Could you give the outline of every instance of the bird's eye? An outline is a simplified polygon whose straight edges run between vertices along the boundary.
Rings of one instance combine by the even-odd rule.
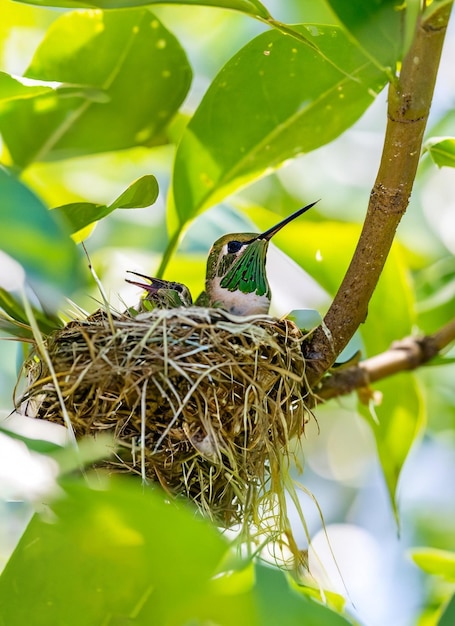
[[[230,253],[235,253],[239,251],[242,247],[244,243],[235,240],[233,241],[228,242],[227,247],[227,252]]]

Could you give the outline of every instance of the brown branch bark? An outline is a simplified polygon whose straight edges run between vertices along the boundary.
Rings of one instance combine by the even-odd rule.
[[[390,84],[388,95],[388,120],[380,167],[370,198],[367,214],[359,241],[349,268],[331,306],[324,319],[324,325],[318,328],[305,346],[304,353],[308,366],[308,379],[311,386],[315,385],[334,362],[360,325],[366,320],[369,302],[381,274],[399,223],[407,208],[420,156],[423,136],[428,117],[446,30],[453,2],[449,2],[428,16],[424,13],[419,17],[413,42],[403,61],[399,78]]]
[[[436,356],[446,347],[455,340],[455,319],[432,335],[416,338],[409,337],[394,343],[387,351],[339,372],[335,372],[330,376],[323,379],[315,390],[317,400],[328,400],[335,397],[348,394],[357,389],[368,387],[370,384],[403,371],[412,370],[422,366]]]

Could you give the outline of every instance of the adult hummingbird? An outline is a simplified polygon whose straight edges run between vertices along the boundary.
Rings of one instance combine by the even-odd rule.
[[[127,271],[131,274],[147,280],[150,284],[128,279],[126,279],[126,282],[133,284],[142,288],[147,292],[143,300],[143,308],[150,310],[156,308],[168,308],[187,307],[192,305],[192,297],[188,288],[181,283],[166,281],[161,279],[153,278],[147,276],[133,271]]]
[[[319,201],[315,201],[292,214],[261,234],[253,233],[227,234],[223,236],[214,243],[209,253],[206,272],[205,291],[198,298],[195,304],[203,306],[218,307],[236,315],[268,314],[270,305],[271,293],[266,274],[266,256],[269,243],[272,237],[286,225],[313,207]]]

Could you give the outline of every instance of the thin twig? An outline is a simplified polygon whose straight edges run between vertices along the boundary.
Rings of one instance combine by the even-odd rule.
[[[455,340],[455,320],[452,320],[434,334],[418,338],[409,337],[395,343],[386,351],[370,358],[358,364],[324,378],[316,390],[318,400],[326,400],[348,394],[357,389],[368,387],[370,384],[401,372],[415,369],[430,361]]]

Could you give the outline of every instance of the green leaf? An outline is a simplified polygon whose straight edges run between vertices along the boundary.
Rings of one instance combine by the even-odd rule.
[[[325,56],[335,62],[345,73],[337,69],[320,54],[304,43],[276,31],[264,33],[249,43],[228,62],[212,83],[184,133],[176,157],[173,186],[174,201],[181,224],[194,217],[197,213],[299,154],[310,151],[332,140],[357,120],[387,81],[385,74],[372,65],[357,46],[350,41],[342,29],[333,26],[319,25],[307,26],[300,25],[293,28],[315,43]]]
[[[451,137],[438,137],[436,138],[432,138],[427,141],[424,146],[424,150],[429,153],[434,163],[439,167],[447,166],[448,167],[455,167],[455,138]]]
[[[15,78],[4,72],[0,72],[0,107],[2,102],[8,101],[16,99],[28,98],[45,93],[52,92],[52,87],[44,83],[42,84],[33,84],[39,81],[26,81],[32,84],[27,84],[16,78]]]
[[[170,4],[183,5],[206,6],[235,10],[249,15],[267,20],[271,16],[266,8],[257,0],[92,0],[89,2],[74,0],[19,0],[17,1],[40,6],[70,7],[71,8],[88,8],[97,7],[101,9],[114,9],[123,7],[128,8],[139,6],[159,4]]]
[[[387,259],[385,266],[370,302],[366,323],[362,327],[362,333],[368,352],[369,357],[389,348],[393,342],[412,334],[413,327],[416,322],[416,303],[411,281],[410,271],[406,264],[405,253],[396,242],[392,247]]]
[[[448,603],[443,612],[438,622],[437,626],[452,626],[455,622],[455,593]]]
[[[1,433],[11,438],[22,442],[26,445],[29,450],[42,454],[49,454],[61,450],[61,446],[49,441],[38,439],[34,439],[27,437],[25,437],[19,434],[4,428],[0,426],[0,433]]]
[[[455,582],[455,553],[450,551],[431,548],[415,548],[410,551],[410,554],[414,562],[424,571],[430,574],[444,577],[447,581]]]
[[[91,626],[95,624],[134,624],[138,625],[188,623],[195,616],[186,614],[181,621],[172,621],[195,597],[203,608],[207,585],[226,549],[226,544],[216,531],[189,511],[168,503],[159,492],[141,488],[140,481],[130,480],[112,482],[108,490],[92,490],[80,483],[65,484],[65,497],[52,505],[53,515],[50,519],[34,517],[0,578],[0,626],[22,626],[26,624],[64,624],[68,626]]]
[[[52,516],[34,516],[0,578],[0,626],[22,626],[26,624],[64,624],[68,626],[90,626],[96,624],[148,626],[152,624],[206,624],[264,626],[300,626],[303,622],[307,626],[346,626],[350,623],[346,618],[291,587],[284,573],[276,568],[239,563],[227,572],[220,571],[220,564],[226,555],[227,544],[215,529],[181,504],[170,503],[158,489],[143,488],[139,480],[129,479],[111,481],[105,489],[91,490],[81,482],[63,481],[64,497],[51,505]]]
[[[85,202],[79,202],[67,204],[53,209],[56,213],[61,215],[68,223],[73,234],[79,231],[89,225],[105,217],[116,209],[143,208],[152,205],[156,200],[158,196],[158,184],[154,175],[146,175],[134,181],[111,205],[102,205]]]
[[[0,331],[7,334],[17,338],[18,339],[31,339],[33,335],[31,328],[27,325],[12,321],[2,313],[0,309]]]
[[[402,469],[412,445],[421,432],[425,419],[424,404],[417,378],[411,373],[403,373],[374,385],[375,391],[381,394],[380,404],[369,408],[364,405],[359,405],[360,412],[371,425],[375,436],[379,458],[395,516],[398,523],[398,506],[396,497],[397,487]],[[374,417],[370,412],[374,410]]]
[[[433,333],[452,319],[455,308],[455,257],[451,255],[441,258],[433,264],[423,268],[416,273],[414,278],[417,301],[418,325],[427,334]]]
[[[397,61],[400,57],[402,50],[402,24],[404,4],[401,0],[376,0],[372,1],[358,0],[328,0],[328,3],[339,19],[371,58],[382,67],[388,67],[394,70]]]
[[[25,310],[22,303],[11,293],[0,287],[0,309],[4,311],[8,317],[1,320],[0,321],[0,328],[18,337],[25,337],[30,338],[34,336]],[[39,328],[44,334],[48,334],[57,329],[62,327],[63,323],[59,317],[49,312],[43,312],[32,305],[32,311]],[[10,322],[9,318],[19,323]],[[7,321],[7,324],[2,323]]]
[[[259,606],[260,617],[259,622],[260,626],[303,626],[345,626],[351,623],[343,616],[334,612],[326,606],[315,601],[308,596],[298,593],[290,587],[283,573],[276,569],[258,564],[256,568],[256,584],[254,592]]]
[[[371,424],[376,440],[379,457],[395,515],[398,519],[396,492],[401,471],[411,447],[420,433],[425,420],[425,406],[417,377],[411,373],[404,373],[374,384],[374,389],[382,395],[382,399],[377,406],[368,408],[362,405],[361,412]],[[394,341],[411,335],[416,320],[415,303],[409,272],[405,262],[405,255],[398,244],[393,244],[384,269],[370,303],[367,320],[360,330],[368,356],[376,355],[388,349]],[[370,411],[374,411],[373,418]]]
[[[92,437],[86,437],[78,441],[77,446],[69,444],[64,447],[59,446],[48,455],[59,464],[59,474],[61,475],[76,471],[80,471],[82,467],[90,467],[95,463],[113,456],[117,446],[114,437],[110,434],[105,433],[98,434],[96,438]]]
[[[72,91],[61,89],[34,97],[5,103],[0,110],[0,129],[13,161],[18,166],[25,167],[33,161],[68,158],[80,155],[123,149],[139,145],[149,145],[163,140],[163,130],[174,115],[187,93],[191,80],[191,71],[184,52],[175,38],[148,9],[133,9],[105,12],[96,10],[75,12],[63,15],[53,23],[35,54],[26,74],[29,78],[67,83],[82,86]]]
[[[132,183],[109,207],[110,210],[118,209],[139,208],[144,208],[153,204],[157,200],[159,190],[156,178],[152,175],[145,175]]]
[[[315,328],[320,325],[323,320],[323,318],[319,311],[312,309],[294,309],[285,317],[294,322],[300,329],[305,330]]]
[[[79,254],[64,224],[46,208],[44,204],[24,185],[0,166],[0,249],[18,261],[24,268],[31,281],[47,282],[60,289],[64,293],[69,293],[80,281],[78,266]]]

